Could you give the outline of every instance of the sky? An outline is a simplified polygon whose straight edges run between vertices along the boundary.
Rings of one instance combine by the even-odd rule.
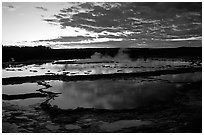
[[[202,46],[202,3],[196,2],[192,3],[176,2],[178,3],[158,2],[121,2],[123,3],[115,2],[3,2],[2,7],[2,37],[3,45],[30,46],[36,46],[40,45],[47,46],[58,49],[59,48],[99,48],[103,47],[108,48],[159,48],[182,47],[180,46],[189,47],[193,47]]]

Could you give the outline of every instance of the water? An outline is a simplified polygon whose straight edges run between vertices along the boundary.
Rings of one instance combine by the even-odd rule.
[[[122,61],[119,63],[103,63],[105,62],[97,63],[86,63],[86,60],[78,60],[76,64],[61,64],[47,63],[39,65],[39,64],[26,65],[22,65],[17,67],[13,67],[2,69],[2,76],[3,78],[12,77],[33,76],[40,75],[60,75],[65,74],[68,76],[79,75],[100,74],[122,73],[139,72],[154,71],[164,69],[174,68],[184,66],[189,66],[190,62],[188,62],[177,60],[161,60],[147,59],[145,62],[143,59],[139,59],[135,61]],[[84,64],[78,64],[81,63],[81,62]]]
[[[39,92],[35,90],[37,90],[45,87],[39,85],[36,83],[23,83],[23,84],[7,85],[3,85],[2,88],[2,94],[13,95],[23,94],[34,93],[39,93]],[[41,103],[46,100],[45,99],[45,98],[40,97],[42,98],[34,97],[36,98],[32,98],[17,100],[11,100],[6,102],[21,106],[27,106]]]
[[[67,82],[59,81],[49,82],[53,87],[49,89],[62,93],[55,100],[51,100],[51,105],[56,106],[62,109],[73,109],[79,107],[89,108],[110,109],[124,109],[136,108],[142,106],[160,102],[166,102],[170,100],[174,95],[176,89],[175,85],[162,82],[154,81],[150,81],[146,80],[144,81],[137,79],[139,80],[105,80],[87,81]]]
[[[196,72],[192,73],[187,73],[179,74],[171,75],[167,75],[155,76],[154,78],[165,80],[169,80],[171,82],[184,82],[182,83],[194,82],[201,81],[202,79],[202,72]]]
[[[37,90],[45,87],[41,86],[40,86],[36,83],[24,83],[22,84],[7,85],[3,85],[2,88],[2,94],[15,95],[19,94],[32,93],[37,93],[36,89]]]
[[[154,104],[172,102],[175,96],[177,90],[182,89],[182,87],[189,83],[193,82],[202,81],[202,75],[200,71],[195,73],[190,73],[167,75],[163,75],[155,77],[143,78],[137,78],[129,80],[110,80],[112,79],[106,80],[80,81],[68,81],[70,82],[55,80],[47,82],[53,87],[43,89],[47,91],[61,93],[56,97],[50,101],[51,106],[56,106],[62,109],[74,109],[78,107],[90,108],[109,109],[126,109],[135,108],[143,106],[153,105]],[[14,95],[19,94],[32,93],[39,92],[38,89],[46,87],[36,84],[38,83],[22,83],[24,84],[12,85],[3,85],[2,89],[4,94]],[[8,101],[19,105],[25,106],[43,102],[48,98],[29,98],[31,99],[19,100]]]
[[[112,132],[124,129],[125,128],[135,127],[149,125],[153,123],[149,121],[133,120],[119,120],[121,121],[117,121],[112,123],[103,123],[100,127],[103,131]]]
[[[38,104],[36,105],[38,105],[46,100],[44,99],[46,98],[30,98],[28,99],[14,100],[6,101],[6,102],[16,105],[24,107],[34,105]]]

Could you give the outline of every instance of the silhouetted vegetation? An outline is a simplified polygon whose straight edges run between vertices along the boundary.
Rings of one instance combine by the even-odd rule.
[[[120,48],[96,48],[76,49],[52,49],[48,47],[41,46],[33,47],[27,47],[7,46],[3,46],[2,49],[2,54],[3,62],[15,61],[19,61],[40,60],[49,60],[70,59],[80,59],[89,58],[96,52],[100,53],[104,55],[115,56]],[[134,48],[124,49],[125,53],[129,54],[130,58],[134,58],[145,57],[143,58],[152,57],[160,57],[169,58],[174,57],[172,58],[178,57],[182,58],[183,57],[201,57],[202,55],[202,48],[200,47],[182,47],[178,48],[149,48]]]

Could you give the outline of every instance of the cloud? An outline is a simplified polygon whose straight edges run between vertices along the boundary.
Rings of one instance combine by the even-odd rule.
[[[67,37],[63,36],[55,39],[41,40],[35,41],[38,42],[77,42],[89,39],[93,39],[93,37],[87,37],[81,36]]]
[[[198,37],[202,36],[202,2],[152,2],[124,2],[120,3],[116,2],[93,2],[81,3],[79,2],[68,8],[61,9],[58,14],[55,14],[53,18],[46,18],[43,20],[49,23],[54,23],[60,26],[65,29],[68,27],[80,28],[94,33],[100,39],[115,39],[109,42],[119,41],[117,40],[122,39],[121,41],[127,41],[136,42],[141,45],[146,45],[145,41],[175,41],[173,40],[182,41],[184,40],[176,40],[178,39],[191,39],[191,37]],[[75,37],[81,39],[73,42],[90,43],[95,43],[98,39]],[[55,39],[58,40],[66,40],[69,38],[63,38],[61,39]]]
[[[8,8],[16,8],[12,5],[8,5]]]
[[[44,11],[48,11],[48,9],[44,7],[39,6],[34,8],[39,9]]]
[[[10,4],[8,5],[3,5],[3,8],[7,9],[9,11],[14,11],[18,8],[20,7],[18,7]]]
[[[112,42],[112,41],[116,42],[124,40],[121,38],[115,38],[99,37],[91,37],[87,36],[87,37],[82,36],[68,37],[63,36],[55,39],[41,40],[33,41],[36,43],[41,43],[45,44],[50,43],[56,44],[67,45],[73,44],[71,45],[82,44],[86,44],[99,43]]]
[[[191,41],[198,40],[202,40],[202,39],[201,35],[200,37],[195,37],[183,38],[179,38],[169,39],[165,39],[165,41]]]
[[[62,27],[66,28],[66,26],[78,27],[81,28],[96,32],[103,32],[104,30],[110,32],[115,32],[130,31],[135,32],[135,36],[139,34],[137,33],[151,35],[151,33],[157,33],[154,35],[160,35],[160,37],[165,36],[162,33],[178,35],[182,33],[181,31],[187,29],[191,29],[185,33],[190,34],[190,30],[201,29],[201,24],[200,26],[192,25],[190,24],[192,23],[196,24],[201,23],[201,11],[202,3],[167,3],[169,2],[160,3],[154,2],[156,3],[132,3],[128,2],[120,3],[109,2],[107,3],[79,3],[74,6],[70,8],[60,10],[59,14],[55,15],[55,18],[49,19],[44,20],[50,23],[51,22],[58,22]]]

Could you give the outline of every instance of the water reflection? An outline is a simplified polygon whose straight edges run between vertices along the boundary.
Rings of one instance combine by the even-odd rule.
[[[36,83],[23,83],[23,84],[7,85],[3,85],[2,88],[2,94],[14,95],[21,94],[30,93],[34,93],[38,92],[35,90],[37,90],[45,87],[39,85]]]
[[[168,75],[163,75],[155,77],[149,78],[132,78],[129,80],[106,80],[84,81],[72,81],[68,82],[56,80],[51,81],[47,82],[53,87],[46,88],[46,91],[61,93],[59,96],[54,99],[50,100],[51,105],[55,105],[63,109],[73,109],[79,107],[89,108],[112,109],[136,108],[138,107],[161,103],[171,102],[174,98],[177,90],[183,88],[181,87],[191,82],[196,82],[202,80],[202,75],[200,71],[195,73],[188,73]],[[31,93],[38,92],[35,90],[46,87],[36,84],[38,83],[23,83],[25,84],[13,85],[3,85],[2,89],[4,94],[14,95],[19,94]],[[31,98],[29,99],[8,101],[15,104],[24,105],[24,106],[36,103],[42,103],[46,98]],[[162,81],[166,79],[168,81]]]
[[[59,107],[64,109],[80,107],[91,108],[119,109],[130,108],[137,108],[137,107],[161,103],[171,102],[174,98],[177,90],[182,88],[186,83],[200,81],[203,79],[200,71],[195,73],[189,73],[169,75],[163,75],[156,78],[164,78],[169,81],[165,81],[154,79],[156,80],[150,80],[142,78],[136,78],[133,80],[107,80],[85,81],[69,82],[57,81],[49,82],[54,87],[50,88],[62,93],[61,95],[51,102],[52,105],[56,105]]]
[[[169,80],[171,82],[194,82],[201,81],[202,79],[202,72],[195,72],[193,73],[185,73],[181,74],[167,75],[155,76],[154,78],[166,80]]]
[[[111,132],[120,130],[124,128],[136,127],[145,125],[149,125],[153,123],[150,121],[133,120],[119,120],[121,121],[112,122],[114,123],[109,123],[105,122],[101,125],[100,126],[101,129],[108,132]]]
[[[52,105],[56,105],[61,108],[66,109],[74,108],[79,107],[91,108],[110,109],[136,108],[142,106],[156,103],[167,102],[171,100],[174,95],[176,89],[175,85],[157,81],[151,81],[133,80],[135,81],[127,80],[120,80],[116,81],[110,80],[98,80],[96,81],[88,81],[68,82],[64,82],[60,81],[57,83],[62,85],[60,87],[52,87],[56,89],[63,94],[61,95],[51,102]]]
[[[30,98],[28,99],[14,100],[6,101],[6,102],[16,105],[26,107],[27,106],[34,105],[38,104],[38,105],[46,100],[44,99],[46,98]]]

